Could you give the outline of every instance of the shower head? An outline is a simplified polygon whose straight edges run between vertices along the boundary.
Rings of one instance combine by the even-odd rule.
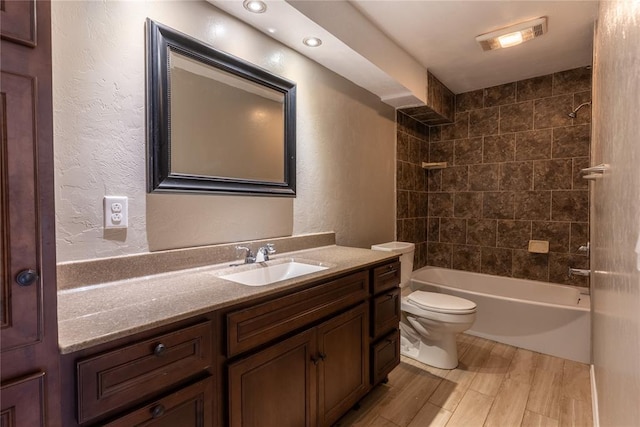
[[[571,118],[576,118],[577,116],[577,112],[583,107],[587,105],[591,105],[591,101],[589,101],[581,104],[572,111],[573,112],[568,113],[568,116]]]

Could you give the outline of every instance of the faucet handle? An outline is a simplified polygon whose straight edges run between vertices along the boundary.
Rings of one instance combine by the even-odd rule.
[[[265,247],[268,254],[272,254],[276,253],[275,245],[270,243],[267,243]]]
[[[245,251],[245,263],[252,263],[255,261],[255,257],[250,248],[245,246],[237,246],[235,247],[236,251],[242,250]]]

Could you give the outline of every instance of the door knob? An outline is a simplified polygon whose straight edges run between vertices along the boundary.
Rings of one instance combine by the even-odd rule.
[[[36,270],[28,269],[27,270],[23,270],[18,273],[15,280],[21,286],[29,286],[36,282],[40,278]]]

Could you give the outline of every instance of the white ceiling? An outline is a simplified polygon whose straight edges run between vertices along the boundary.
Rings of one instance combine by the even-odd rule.
[[[385,102],[396,107],[418,105],[424,102],[427,69],[456,94],[591,64],[593,31],[598,8],[597,1],[505,1],[411,0],[264,0],[269,9],[263,14],[248,13],[242,6],[242,0],[207,0],[211,3],[377,95]],[[477,35],[541,16],[548,16],[548,32],[541,37],[511,48],[486,52],[474,41]],[[323,45],[312,49],[301,44],[301,40],[310,34],[323,38]]]
[[[356,8],[454,92],[459,93],[587,65],[592,63],[593,24],[597,15],[598,2],[594,1],[387,1],[351,0]],[[543,36],[512,48],[484,52],[475,41],[475,36],[538,17],[548,16],[548,32]]]

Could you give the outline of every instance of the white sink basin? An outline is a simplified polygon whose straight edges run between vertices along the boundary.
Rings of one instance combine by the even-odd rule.
[[[220,276],[220,278],[228,280],[245,285],[252,286],[262,286],[289,279],[324,270],[330,267],[325,266],[309,264],[293,261],[267,266],[261,266],[245,271]]]

